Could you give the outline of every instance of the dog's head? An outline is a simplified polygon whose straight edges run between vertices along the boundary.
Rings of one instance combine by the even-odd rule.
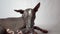
[[[24,17],[29,17],[27,16],[33,17],[38,10],[38,9],[40,6],[40,1],[33,9],[29,8],[24,10],[20,9],[21,10],[15,10],[13,11],[20,12],[23,16]]]

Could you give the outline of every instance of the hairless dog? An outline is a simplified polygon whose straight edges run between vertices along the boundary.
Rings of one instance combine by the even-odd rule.
[[[23,32],[27,31],[27,30],[31,32],[33,34],[35,33],[33,33],[34,29],[36,29],[42,31],[43,33],[47,33],[48,31],[40,28],[36,26],[34,26],[34,21],[36,17],[36,15],[35,15],[38,10],[38,9],[40,6],[40,1],[33,9],[29,8],[24,10],[20,9],[22,10],[14,10],[21,13],[23,17],[24,21],[26,24],[27,25],[22,28],[20,28]],[[25,28],[27,29],[24,29]]]
[[[33,9],[29,8],[25,10],[19,9],[21,10],[15,10],[13,11],[20,12],[22,15],[22,17],[16,18],[10,18],[0,19],[0,26],[1,24],[0,33],[3,34],[1,32],[5,33],[3,32],[3,28],[5,32],[6,29],[8,33],[10,33],[15,32],[12,34],[17,34],[18,33],[17,30],[21,30],[25,28],[26,28],[27,32],[31,27],[33,29],[31,30],[36,29],[42,31],[43,33],[47,33],[48,31],[40,28],[36,26],[34,26],[34,21],[36,17],[35,15],[38,10],[38,9],[40,6],[40,1]],[[1,28],[2,28],[2,29],[1,30]]]

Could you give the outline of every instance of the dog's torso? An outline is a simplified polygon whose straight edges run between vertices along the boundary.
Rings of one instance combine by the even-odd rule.
[[[25,25],[24,22],[23,18],[21,17],[17,18],[10,18],[0,19],[0,26],[4,27],[6,29],[10,29],[14,31],[15,31],[20,28],[24,26]]]

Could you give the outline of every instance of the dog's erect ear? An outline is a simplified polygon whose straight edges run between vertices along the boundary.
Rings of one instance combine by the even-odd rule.
[[[33,9],[35,12],[39,10],[38,9],[40,6],[40,1]]]
[[[24,11],[25,10],[15,10],[13,11],[20,12],[22,15]]]

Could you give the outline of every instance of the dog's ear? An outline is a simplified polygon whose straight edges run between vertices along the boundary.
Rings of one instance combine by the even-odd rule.
[[[24,11],[25,10],[15,10],[13,11],[20,12],[22,15]]]
[[[38,9],[40,6],[40,1],[33,9],[35,12],[39,10]]]

